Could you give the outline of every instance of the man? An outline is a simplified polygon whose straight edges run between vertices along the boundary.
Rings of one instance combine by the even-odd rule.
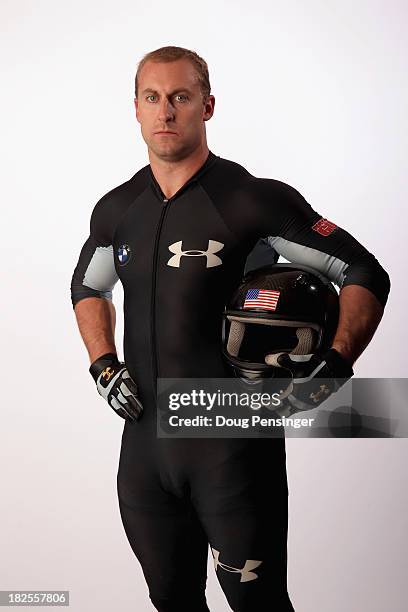
[[[156,437],[156,378],[230,377],[222,357],[220,335],[223,306],[241,278],[248,257],[260,239],[267,240],[273,263],[281,253],[286,259],[314,267],[340,285],[340,322],[328,361],[334,373],[347,372],[369,342],[380,321],[389,291],[389,277],[375,258],[347,232],[322,218],[295,189],[277,180],[255,178],[240,165],[213,154],[207,147],[205,124],[214,114],[215,99],[211,94],[206,62],[194,52],[178,47],[164,47],[146,55],[139,64],[136,78],[135,107],[150,161],[128,181],[108,192],[94,207],[89,236],[82,249],[71,283],[72,299],[79,328],[89,354],[92,375],[111,406],[125,419],[118,476],[118,495],[123,524],[131,546],[141,564],[154,606],[161,612],[208,611],[205,596],[207,552],[210,543],[218,578],[233,611],[293,611],[287,591],[287,486],[284,438],[242,439],[165,439]],[[118,363],[114,338],[115,312],[110,293],[119,277],[124,287],[124,364]]]

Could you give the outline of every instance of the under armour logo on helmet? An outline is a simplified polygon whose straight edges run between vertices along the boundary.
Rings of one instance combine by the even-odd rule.
[[[220,552],[216,550],[211,547],[212,552],[214,560],[214,566],[216,571],[218,566],[227,571],[241,574],[240,582],[246,582],[251,581],[259,577],[255,572],[251,571],[260,565],[263,561],[253,560],[246,560],[244,565],[242,569],[236,568],[225,564],[219,561]]]
[[[182,251],[182,241],[175,242],[168,247],[171,252],[175,253],[166,264],[172,267],[180,267],[180,261],[182,256],[206,256],[206,267],[208,268],[218,266],[222,264],[221,258],[216,255],[214,255],[224,247],[223,243],[213,240],[208,240],[208,248],[206,251],[198,250],[192,250]]]

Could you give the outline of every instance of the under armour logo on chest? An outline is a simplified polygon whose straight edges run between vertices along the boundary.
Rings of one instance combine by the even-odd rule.
[[[175,253],[166,264],[172,267],[180,267],[180,261],[183,256],[196,257],[206,257],[206,268],[218,266],[222,264],[222,259],[215,254],[225,247],[223,243],[213,240],[208,240],[208,248],[206,251],[200,250],[192,250],[182,251],[182,241],[175,242],[168,247],[170,252]]]
[[[212,552],[214,561],[215,571],[219,566],[226,571],[241,574],[240,582],[248,582],[257,579],[258,576],[255,572],[251,571],[263,563],[262,561],[256,560],[246,560],[243,568],[236,568],[225,564],[219,561],[220,552],[215,549],[211,547]]]

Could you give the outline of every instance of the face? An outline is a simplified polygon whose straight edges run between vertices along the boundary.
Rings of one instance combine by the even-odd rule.
[[[165,63],[160,63],[149,61],[141,69],[138,81],[138,97],[135,101],[136,117],[141,126],[142,136],[148,147],[150,153],[163,160],[174,161],[184,158],[201,145],[206,143],[205,122],[213,116],[215,99],[211,94],[204,102],[198,82],[197,74],[191,62],[184,58],[173,62]]]

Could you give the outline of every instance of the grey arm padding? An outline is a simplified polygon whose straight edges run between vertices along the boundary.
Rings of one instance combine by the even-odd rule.
[[[269,236],[267,240],[272,248],[290,262],[304,264],[319,271],[333,282],[341,289],[345,278],[345,272],[349,264],[333,256],[313,248],[289,241],[279,236]]]
[[[107,247],[97,246],[93,255],[85,272],[82,284],[95,290],[103,292],[111,292],[119,277],[116,272],[114,264],[113,248],[111,244]]]

